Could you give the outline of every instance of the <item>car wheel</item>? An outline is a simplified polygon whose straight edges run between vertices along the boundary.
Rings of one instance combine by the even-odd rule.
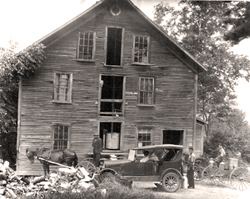
[[[92,175],[96,172],[96,168],[95,165],[91,162],[87,160],[82,160],[84,161],[79,162],[77,166],[79,168],[80,167],[84,167],[84,169],[91,175],[89,176],[94,176]]]
[[[115,182],[116,180],[116,175],[114,173],[110,172],[104,172],[102,173],[101,173],[99,177],[99,181],[100,183],[107,182]]]
[[[177,173],[173,172],[168,172],[163,176],[162,181],[162,186],[165,191],[170,192],[175,192],[179,189],[181,185],[181,181],[180,177]]]

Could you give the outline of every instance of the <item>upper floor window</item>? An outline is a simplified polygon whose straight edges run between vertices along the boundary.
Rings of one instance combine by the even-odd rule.
[[[79,35],[78,46],[77,55],[77,59],[82,60],[94,60],[95,46],[95,32],[80,32]]]
[[[139,104],[150,105],[154,104],[154,78],[152,77],[140,77],[139,80],[139,98],[138,102]]]
[[[121,28],[109,27],[107,28],[106,49],[106,65],[121,65],[122,47],[122,41],[123,29]]]
[[[133,47],[133,62],[136,63],[149,63],[149,36],[145,36],[138,35],[134,36]]]
[[[54,76],[54,96],[53,100],[56,102],[67,103],[71,103],[72,91],[72,87],[73,75],[69,73],[55,73]]]
[[[123,98],[124,92],[123,86],[124,88],[124,77],[122,76],[111,76],[101,75],[101,80],[99,80],[103,83],[100,85],[101,87],[100,110],[100,115],[108,116],[112,116],[121,115],[123,112],[123,106],[124,102]]]
[[[54,133],[53,134],[53,149],[61,149],[59,150],[67,149],[69,144],[69,126],[60,124],[58,124],[53,126]]]

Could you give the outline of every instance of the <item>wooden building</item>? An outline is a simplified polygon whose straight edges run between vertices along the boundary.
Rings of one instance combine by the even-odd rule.
[[[201,150],[195,148],[196,122],[197,85],[198,73],[206,70],[185,51],[173,41],[158,27],[149,19],[129,0],[101,0],[89,9],[52,33],[43,38],[40,42],[46,45],[46,59],[42,66],[31,79],[20,81],[19,96],[17,153],[17,170],[20,175],[34,175],[42,172],[40,163],[30,164],[25,155],[26,147],[51,147],[55,149],[64,148],[70,148],[76,151],[80,160],[86,154],[92,152],[92,140],[94,134],[98,134],[103,140],[104,153],[123,153],[138,145],[142,145],[168,143],[188,145],[194,145],[195,150]]]

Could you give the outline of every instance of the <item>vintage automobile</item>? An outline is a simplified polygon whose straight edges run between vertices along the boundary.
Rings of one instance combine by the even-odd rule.
[[[103,168],[100,173],[100,177],[103,179],[108,177],[117,175],[122,176],[122,178],[128,179],[134,181],[146,181],[159,182],[164,190],[168,192],[175,192],[181,187],[182,181],[182,158],[183,146],[179,145],[167,144],[161,145],[155,145],[138,147],[131,150],[129,150],[128,158],[120,160],[109,160],[104,162]],[[143,153],[148,152],[148,157],[142,162],[143,157]]]

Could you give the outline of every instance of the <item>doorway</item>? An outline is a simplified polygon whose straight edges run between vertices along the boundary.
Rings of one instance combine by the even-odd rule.
[[[124,77],[122,76],[113,76],[101,75],[101,80],[102,84],[101,88],[100,105],[100,115],[103,116],[114,116],[119,117],[123,112],[123,108],[124,82]]]
[[[183,145],[183,143],[184,131],[182,130],[163,130],[163,144],[168,144]]]
[[[119,150],[120,148],[121,129],[122,125],[121,127],[122,123],[120,122],[100,122],[99,134],[101,139],[103,140],[103,149],[112,150]]]
[[[107,49],[106,56],[106,64],[109,65],[121,65],[122,46],[122,39],[123,29],[121,28],[108,27],[107,30],[107,42],[106,51]]]

